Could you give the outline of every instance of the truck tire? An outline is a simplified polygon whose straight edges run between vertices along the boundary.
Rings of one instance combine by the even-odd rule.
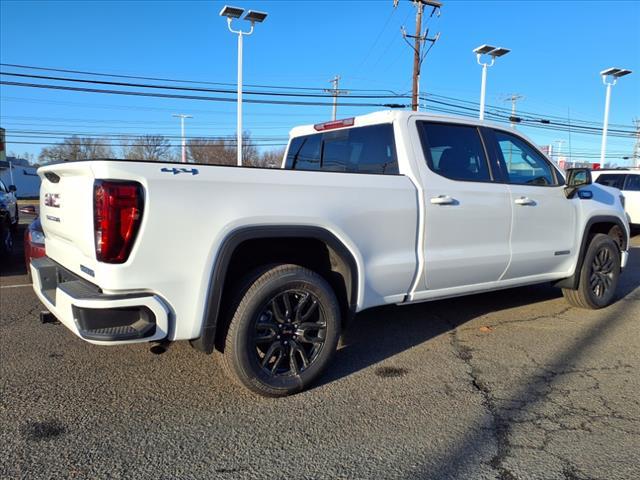
[[[300,266],[284,264],[266,267],[248,278],[240,292],[241,296],[229,325],[224,348],[223,363],[228,373],[248,389],[263,396],[276,397],[289,395],[302,391],[321,374],[335,353],[340,333],[340,308],[335,294],[325,279],[316,273]]]
[[[612,303],[620,274],[620,251],[617,243],[610,236],[603,234],[596,234],[591,240],[580,269],[578,290],[562,289],[565,299],[572,305],[580,308],[591,309],[599,309],[607,306]]]

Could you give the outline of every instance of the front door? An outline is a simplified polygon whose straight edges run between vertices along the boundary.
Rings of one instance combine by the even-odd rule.
[[[576,218],[577,198],[569,200],[565,197],[562,177],[542,154],[520,137],[501,130],[493,130],[493,136],[499,165],[508,184],[513,212],[513,221],[511,239],[511,262],[503,279],[521,278],[530,276],[565,272],[571,268],[573,259],[579,246],[576,241]]]

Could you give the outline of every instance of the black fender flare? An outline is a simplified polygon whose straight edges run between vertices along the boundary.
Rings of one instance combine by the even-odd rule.
[[[208,285],[200,336],[190,341],[191,345],[196,349],[208,353],[213,353],[224,284],[230,261],[237,247],[244,242],[248,240],[275,238],[300,238],[320,240],[324,243],[344,261],[349,270],[350,278],[346,283],[350,315],[355,313],[357,305],[359,273],[356,260],[346,245],[331,232],[323,227],[303,225],[265,225],[241,227],[228,234],[221,243],[215,258]]]
[[[625,234],[625,241],[628,242],[627,236],[629,232],[619,217],[606,215],[602,215],[598,216],[594,216],[588,220],[583,231],[580,248],[575,270],[572,276],[561,280],[553,284],[557,287],[575,290],[578,288],[580,272],[588,246],[589,232],[594,224],[603,223],[612,223],[617,225]],[[625,244],[622,249],[626,250],[629,245]]]

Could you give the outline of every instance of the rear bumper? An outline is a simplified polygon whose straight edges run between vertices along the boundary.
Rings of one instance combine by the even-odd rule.
[[[36,294],[49,311],[62,323],[80,338],[94,344],[109,345],[157,341],[165,339],[168,333],[169,311],[160,297],[151,293],[104,294],[98,287],[75,275],[46,256],[38,259],[33,259],[30,267],[33,280],[33,287]]]

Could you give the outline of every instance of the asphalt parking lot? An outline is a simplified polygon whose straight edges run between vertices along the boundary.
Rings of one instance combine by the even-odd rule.
[[[96,347],[83,342],[60,325],[38,323],[39,303],[30,288],[19,255],[1,268],[0,287],[0,478],[219,478],[504,479],[637,479],[640,458],[640,236],[634,236],[629,266],[621,278],[616,304],[599,312],[569,308],[556,288],[536,286],[405,307],[384,307],[360,314],[344,333],[341,347],[329,372],[311,390],[289,398],[273,400],[255,397],[226,379],[216,358],[196,352],[186,343],[175,343],[164,355],[151,354],[148,346]]]

